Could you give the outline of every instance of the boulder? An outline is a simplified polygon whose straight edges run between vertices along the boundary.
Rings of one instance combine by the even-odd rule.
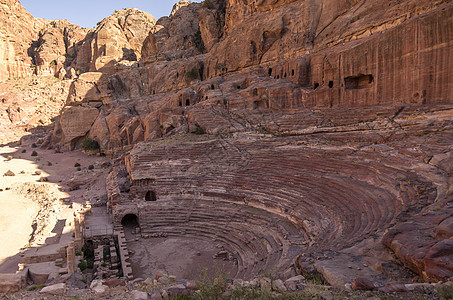
[[[103,284],[102,280],[98,279],[94,280],[93,280],[90,285],[90,289],[92,289],[98,286],[102,286]]]
[[[8,172],[5,172],[3,176],[15,176],[15,173],[10,170],[6,171]]]
[[[69,90],[69,94],[67,100],[66,105],[72,106],[87,102],[102,102],[102,99],[107,96],[107,87],[108,83],[105,78],[103,80],[103,74],[99,72],[88,72],[80,75],[71,85]]]
[[[101,283],[104,285],[109,287],[110,288],[121,286],[126,286],[126,281],[121,279],[116,279],[116,278],[114,279],[105,280]]]
[[[354,280],[351,285],[351,288],[354,290],[373,290],[375,289],[375,285],[370,279],[363,277],[359,277],[355,279]]]
[[[46,294],[62,296],[63,295],[66,293],[66,284],[64,283],[58,283],[60,284],[56,284],[42,288],[40,291],[41,294]]]
[[[264,277],[265,278],[260,278],[260,286],[262,290],[271,291],[272,289],[272,282],[270,278]]]
[[[85,136],[88,132],[99,114],[99,112],[96,108],[90,107],[74,106],[63,108],[62,113],[57,125],[55,127],[52,139],[54,143],[60,142],[62,145],[66,145],[72,149],[76,146],[74,143],[77,139]]]
[[[189,295],[190,293],[188,289],[182,284],[176,284],[178,285],[174,285],[167,288],[166,289],[167,292],[170,297],[174,297],[178,295]]]
[[[198,285],[197,285],[196,281],[192,280],[188,280],[186,283],[186,288],[190,290],[196,290],[198,289]]]
[[[288,290],[281,279],[277,279],[272,282],[272,288],[274,291],[281,292],[285,292]]]
[[[135,300],[147,300],[148,298],[148,294],[146,292],[135,290],[134,289],[131,293],[132,299]]]
[[[419,216],[415,216],[412,220],[397,225],[386,233],[382,240],[383,244],[393,250],[398,258],[403,262],[405,266],[424,277],[426,281],[431,281],[447,280],[453,276],[453,237],[447,238],[449,235],[450,220],[453,210],[450,206],[443,209]],[[432,232],[437,234],[430,235],[424,234],[427,232]]]
[[[284,284],[285,284],[286,288],[291,291],[295,291],[297,290],[297,286],[305,281],[305,277],[301,275],[297,275],[286,280]]]
[[[20,275],[18,274],[0,274],[0,293],[13,293],[19,291],[24,285],[23,281]]]
[[[163,298],[161,294],[158,290],[153,290],[150,294],[150,300],[162,300]]]
[[[431,281],[435,281],[439,279],[449,279],[453,277],[453,236],[452,238],[446,239],[439,242],[429,249],[424,259],[424,267],[425,269],[424,274],[425,278]]]
[[[104,285],[96,285],[95,287],[91,288],[92,292],[97,296],[100,297],[104,297],[108,295],[109,293],[109,287]]]

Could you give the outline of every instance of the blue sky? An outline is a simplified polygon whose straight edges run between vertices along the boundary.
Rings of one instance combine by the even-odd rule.
[[[95,27],[97,22],[110,15],[116,10],[120,10],[124,8],[136,8],[148,12],[157,19],[163,16],[168,16],[170,13],[174,4],[180,0],[95,0],[42,0],[41,0],[20,0],[20,3],[35,17],[43,18],[51,20],[56,19],[65,19],[72,23],[76,24],[83,27],[91,28]],[[202,2],[200,1],[191,1],[194,2]]]

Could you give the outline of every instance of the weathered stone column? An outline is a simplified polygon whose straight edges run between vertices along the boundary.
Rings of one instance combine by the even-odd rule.
[[[67,251],[67,268],[68,274],[73,274],[75,271],[75,263],[76,265],[75,258],[75,251],[74,244],[75,243],[71,242],[68,244]]]

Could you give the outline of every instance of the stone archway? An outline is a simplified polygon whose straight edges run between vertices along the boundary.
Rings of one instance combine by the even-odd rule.
[[[137,215],[133,214],[127,214],[122,218],[121,223],[125,228],[127,227],[132,228],[139,227],[139,221]]]
[[[145,195],[145,201],[157,201],[157,197],[155,192],[153,191],[147,191]]]

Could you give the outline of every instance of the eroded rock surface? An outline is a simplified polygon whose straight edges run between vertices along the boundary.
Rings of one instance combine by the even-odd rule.
[[[452,277],[451,180],[452,165],[453,31],[453,3],[441,0],[361,1],[302,0],[264,1],[212,0],[196,3],[180,0],[169,15],[156,21],[150,14],[134,9],[119,10],[88,31],[65,22],[34,19],[15,0],[3,0],[0,12],[5,16],[0,38],[4,51],[0,56],[0,80],[15,76],[46,74],[68,79],[64,106],[44,144],[59,150],[73,150],[86,136],[98,142],[101,153],[121,156],[128,152],[125,160],[118,160],[107,180],[108,207],[117,226],[127,214],[139,219],[138,232],[142,239],[197,236],[221,249],[216,255],[236,265],[234,277],[252,278],[263,270],[273,270],[283,277],[279,282],[263,281],[268,288],[281,291],[298,289],[298,283],[282,284],[295,270],[312,277],[316,270],[332,285],[357,289],[391,291],[407,290],[416,273],[428,281],[447,280]],[[5,93],[0,107],[8,124],[24,124],[30,115],[14,94]],[[400,278],[405,284],[393,284],[391,278]],[[112,291],[102,288],[97,293],[104,295]],[[401,268],[392,253],[408,268]],[[32,45],[30,54],[26,45]]]

